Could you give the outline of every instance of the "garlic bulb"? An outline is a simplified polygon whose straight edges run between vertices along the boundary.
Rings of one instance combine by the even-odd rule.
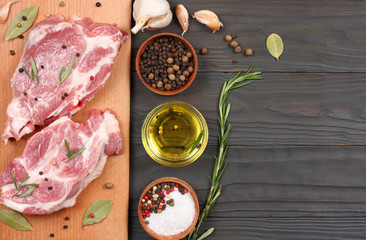
[[[4,23],[8,17],[9,13],[10,7],[13,3],[17,2],[19,0],[13,0],[8,2],[0,8],[0,23]]]
[[[219,30],[220,26],[223,26],[218,17],[215,13],[209,10],[201,10],[199,11],[194,13],[193,18],[196,18],[200,23],[204,24],[210,28],[213,32],[213,33]]]
[[[140,30],[148,28],[163,28],[169,25],[172,19],[172,14],[170,10],[170,6],[168,0],[136,0],[133,5],[133,17],[136,23],[134,27],[130,31],[135,34]]]
[[[175,13],[180,24],[183,30],[182,36],[188,30],[189,22],[189,17],[187,9],[181,4],[178,4],[175,9]]]

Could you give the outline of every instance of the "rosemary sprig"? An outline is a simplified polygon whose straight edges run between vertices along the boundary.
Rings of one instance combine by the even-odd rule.
[[[12,174],[12,176],[10,177],[14,184],[16,191],[13,196],[20,197],[25,197],[29,195],[34,191],[37,186],[38,188],[38,184],[30,183],[32,184],[23,184],[31,177],[29,176],[25,177],[19,185],[16,183],[15,178],[15,171],[13,171]],[[20,190],[20,189],[24,187],[30,187],[25,192],[21,194],[17,194]]]
[[[27,75],[31,80],[32,82],[36,82],[34,81],[37,80],[37,85],[39,85],[38,72],[36,66],[36,65],[33,58],[31,57],[33,56],[30,56],[31,70],[31,74],[29,74],[29,73],[23,65],[22,68]]]
[[[65,162],[73,158],[78,156],[79,155],[83,153],[83,151],[87,150],[86,149],[85,147],[80,150],[75,152],[75,153],[72,154],[72,153],[69,148],[69,146],[66,139],[64,139],[64,142],[67,153],[68,158],[64,160]]]
[[[71,63],[66,70],[63,66],[60,70],[59,77],[58,85],[59,84],[60,84],[67,79],[67,78],[71,72],[72,69],[75,62],[77,56],[75,55]]]
[[[196,139],[195,141],[190,144],[186,146],[185,145],[185,149],[191,148],[190,152],[188,153],[192,153],[194,150],[200,143],[203,136],[203,130],[202,130],[199,135]]]
[[[214,228],[209,228],[206,232],[199,236],[199,229],[203,221],[205,220],[221,193],[221,186],[219,181],[223,174],[228,163],[224,163],[225,156],[228,148],[228,138],[232,127],[231,123],[227,123],[228,118],[230,111],[230,103],[226,104],[226,99],[230,94],[231,90],[247,85],[253,82],[252,80],[262,79],[261,72],[257,72],[251,73],[252,65],[245,74],[241,75],[242,72],[240,71],[231,79],[223,84],[223,85],[219,99],[219,116],[218,120],[219,122],[220,132],[218,136],[219,148],[217,156],[215,158],[215,163],[213,172],[210,178],[211,182],[211,188],[204,207],[199,216],[198,222],[196,226],[188,236],[188,240],[200,240],[210,235],[214,230]]]

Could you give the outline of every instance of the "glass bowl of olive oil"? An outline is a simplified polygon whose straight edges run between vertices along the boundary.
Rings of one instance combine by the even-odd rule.
[[[146,117],[142,127],[142,141],[145,149],[152,159],[163,165],[173,167],[178,167],[187,165],[195,161],[203,152],[207,146],[208,138],[208,129],[206,121],[200,112],[194,107],[187,103],[179,101],[168,101],[154,108]]]

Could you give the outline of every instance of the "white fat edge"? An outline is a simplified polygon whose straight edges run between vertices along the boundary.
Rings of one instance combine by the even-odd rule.
[[[119,123],[114,114],[113,114],[109,112],[104,112],[104,121],[107,133],[109,134],[112,133],[116,133],[120,132]]]

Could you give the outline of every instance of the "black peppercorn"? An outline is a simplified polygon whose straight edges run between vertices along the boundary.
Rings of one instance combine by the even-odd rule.
[[[44,181],[48,181],[48,178],[45,178]]]
[[[100,7],[101,5],[101,3],[100,2],[96,2],[96,7]]]
[[[64,93],[64,96],[67,97],[68,97],[68,93]]]
[[[28,93],[24,92],[24,96],[27,96],[27,94]]]
[[[47,188],[49,189],[47,190],[52,190],[54,188],[51,186]]]
[[[19,72],[21,73],[25,70],[23,68],[19,68]]]
[[[63,100],[65,100],[65,97],[63,96],[60,98]]]
[[[52,238],[55,236],[52,232],[50,235],[51,239]]]
[[[62,45],[62,48],[65,49],[67,48],[66,45]]]
[[[33,99],[36,101],[38,101],[38,98]]]
[[[40,170],[39,175],[43,175],[43,171],[41,171]]]
[[[14,50],[10,50],[10,55],[14,56],[15,55],[15,51]]]
[[[19,39],[23,39],[25,37],[23,35],[19,35],[18,37]]]
[[[65,220],[68,221],[69,219],[69,217],[65,217]]]
[[[44,69],[44,67],[45,66],[41,65],[41,69]]]
[[[22,20],[25,21],[27,20],[27,17],[26,16],[22,16]]]
[[[80,55],[80,53],[76,53],[76,57],[79,57]]]
[[[64,225],[63,228],[66,229],[68,228],[68,225]]]

